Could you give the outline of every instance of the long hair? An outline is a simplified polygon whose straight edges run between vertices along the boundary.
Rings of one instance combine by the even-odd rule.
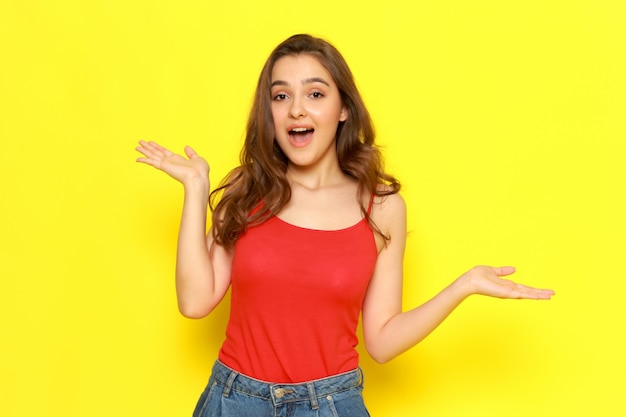
[[[384,172],[381,152],[374,144],[375,134],[370,116],[358,91],[352,74],[345,60],[336,48],[325,40],[307,35],[301,34],[292,36],[276,47],[269,57],[261,71],[248,121],[244,145],[240,155],[240,166],[231,171],[211,194],[210,200],[212,209],[213,235],[215,242],[230,250],[247,227],[259,224],[276,214],[287,204],[291,196],[291,189],[286,175],[288,159],[275,141],[274,123],[271,110],[271,76],[274,65],[282,57],[306,54],[315,57],[329,72],[338,88],[343,104],[348,111],[347,120],[339,123],[336,134],[336,150],[340,167],[345,174],[358,181],[358,195],[383,196],[399,192],[400,184],[394,177]],[[371,220],[366,204],[359,199],[362,213],[374,231],[389,240]]]

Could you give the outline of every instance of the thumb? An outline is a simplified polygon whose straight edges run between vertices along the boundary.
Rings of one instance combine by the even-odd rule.
[[[186,155],[190,159],[198,156],[196,152],[189,146],[185,146],[184,150]]]
[[[493,269],[496,275],[501,276],[505,276],[513,274],[515,272],[515,268],[511,266],[504,266],[500,267],[494,267]]]

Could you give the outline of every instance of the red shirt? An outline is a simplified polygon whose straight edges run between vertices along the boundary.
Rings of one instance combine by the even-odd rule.
[[[365,219],[351,227],[339,230],[313,230],[291,225],[275,216],[263,223],[250,228],[235,244],[231,280],[231,312],[224,342],[219,357],[224,364],[250,377],[269,382],[304,382],[352,370],[358,366],[358,354],[355,348],[358,342],[356,331],[364,296],[376,263],[377,249],[373,232]]]

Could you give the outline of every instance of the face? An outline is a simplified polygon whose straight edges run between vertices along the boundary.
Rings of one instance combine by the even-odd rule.
[[[272,111],[277,143],[288,158],[290,165],[300,167],[326,167],[337,162],[335,143],[338,124],[347,119],[347,109],[343,106],[338,88],[326,68],[315,58],[309,55],[298,55],[280,58],[273,67],[271,93]]]

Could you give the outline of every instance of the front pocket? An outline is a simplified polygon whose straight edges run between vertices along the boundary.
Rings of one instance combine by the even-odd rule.
[[[361,392],[363,391],[359,388],[355,388],[333,395],[328,395],[326,398],[329,408],[331,414],[325,414],[329,417],[371,417],[365,406]]]
[[[211,378],[210,378],[208,383],[200,397],[193,413],[193,417],[202,417],[204,413],[208,403],[214,392],[217,385],[217,382]]]

